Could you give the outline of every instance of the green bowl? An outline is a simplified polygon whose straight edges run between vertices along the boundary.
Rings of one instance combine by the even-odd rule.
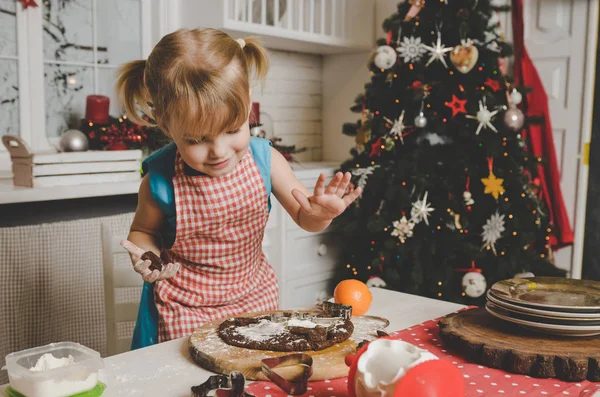
[[[73,395],[68,397],[97,397],[101,396],[106,388],[106,386],[103,382],[98,382],[96,386],[93,389]],[[7,397],[26,397],[9,386],[5,391]]]

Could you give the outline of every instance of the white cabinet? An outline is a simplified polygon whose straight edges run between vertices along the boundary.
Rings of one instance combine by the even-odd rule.
[[[235,37],[258,35],[266,46],[273,49],[326,54],[332,53],[353,52],[372,48],[374,40],[374,30],[373,26],[374,4],[373,0],[225,0],[221,1],[207,0],[179,0],[180,27],[187,28],[210,27],[225,31]]]
[[[280,290],[279,308],[285,309],[308,308],[314,305],[316,301],[332,295],[335,269],[337,262],[337,249],[332,243],[332,236],[327,230],[317,233],[306,232],[295,223],[276,199],[272,196],[272,207],[263,242],[263,249],[278,278]],[[329,180],[339,164],[318,162],[314,163],[292,164],[296,177],[312,192],[315,183],[320,173],[324,173]]]

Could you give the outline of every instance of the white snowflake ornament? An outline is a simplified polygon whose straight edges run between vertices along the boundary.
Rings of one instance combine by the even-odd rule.
[[[385,117],[384,116],[384,120],[390,124],[392,124],[392,127],[389,133],[391,136],[398,137],[402,143],[404,143],[403,138],[403,132],[406,128],[403,121],[404,119],[405,111],[403,110],[401,114],[397,119],[393,121]]]
[[[384,70],[389,69],[396,63],[397,57],[397,53],[392,47],[387,45],[384,45],[377,48],[376,53],[374,59],[374,64],[379,68]]]
[[[498,131],[491,122],[495,116],[501,109],[497,109],[493,111],[489,111],[486,105],[481,101],[479,101],[479,109],[476,116],[470,115],[466,115],[466,117],[472,119],[476,119],[479,123],[478,127],[476,131],[476,135],[479,135],[480,131],[484,128],[488,128],[492,130],[497,133]]]
[[[417,224],[424,220],[426,225],[429,225],[428,220],[428,216],[429,218],[431,212],[433,212],[436,208],[431,207],[431,203],[427,203],[428,192],[426,191],[422,200],[420,199],[412,204],[411,215],[411,220]]]
[[[400,55],[405,63],[418,61],[427,50],[421,41],[421,37],[407,37],[405,36],[400,44],[396,49]]]
[[[394,221],[393,224],[394,229],[390,235],[397,237],[403,243],[409,238],[413,236],[413,230],[416,223],[412,220],[407,220],[406,216],[404,216],[398,221]]]
[[[448,52],[452,51],[453,47],[445,47],[441,42],[441,34],[442,33],[438,32],[437,39],[436,43],[429,46],[423,45],[430,53],[430,58],[426,65],[428,66],[437,59],[447,68],[449,68],[445,60],[444,55]]]
[[[497,210],[496,213],[491,215],[491,216],[483,227],[483,231],[481,235],[483,243],[483,247],[490,247],[496,256],[497,255],[495,245],[498,239],[502,237],[502,234],[505,230],[504,214],[500,215]]]

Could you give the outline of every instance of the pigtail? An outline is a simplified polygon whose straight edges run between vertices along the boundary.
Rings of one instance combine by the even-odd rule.
[[[269,67],[269,61],[267,51],[257,39],[253,37],[244,38],[243,40],[245,44],[242,49],[250,75],[254,71],[254,77],[259,80],[264,84]]]
[[[151,106],[147,103],[151,100],[145,85],[144,78],[144,74],[146,66],[146,60],[137,60],[126,63],[119,68],[117,82],[115,87],[119,102],[125,109],[127,115],[131,121],[137,124],[150,127],[156,126],[142,119],[138,113],[138,109],[149,117],[153,118]]]

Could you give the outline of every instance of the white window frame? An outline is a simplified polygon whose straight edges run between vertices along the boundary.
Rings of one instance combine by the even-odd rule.
[[[19,135],[27,144],[33,152],[56,151],[54,142],[47,138],[45,124],[44,62],[43,55],[43,6],[24,8],[17,2],[16,11],[17,37],[17,51],[19,95]],[[179,13],[180,7],[179,0],[140,0],[141,6],[141,22],[142,56],[146,58],[154,45],[162,36],[177,28],[179,24]],[[0,172],[5,172],[11,169],[11,163],[5,147],[0,144]],[[96,64],[96,53],[94,53],[94,86],[98,88],[98,75],[96,71],[104,66]],[[94,26],[93,37],[93,43],[96,44],[96,31]],[[100,0],[92,0],[93,10]],[[76,62],[64,62],[69,65],[74,64],[76,67]],[[61,62],[52,61],[51,64],[60,64]]]

